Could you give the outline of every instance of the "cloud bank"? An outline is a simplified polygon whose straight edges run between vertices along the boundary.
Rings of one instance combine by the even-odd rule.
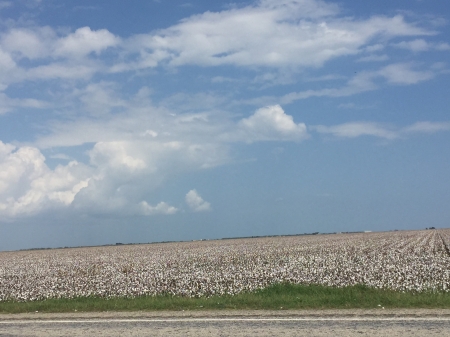
[[[53,170],[46,165],[44,155],[37,147],[16,147],[10,144],[0,143],[0,213],[10,217],[28,215],[54,208],[69,208],[90,213],[152,214],[175,214],[178,209],[162,201],[153,206],[142,200],[145,194],[176,176],[185,172],[208,169],[228,163],[233,160],[229,155],[230,147],[236,143],[248,143],[258,141],[299,141],[307,138],[306,127],[303,123],[296,124],[291,116],[287,115],[280,106],[269,106],[258,110],[248,117],[240,120],[227,122],[210,120],[203,114],[182,115],[178,117],[167,114],[158,115],[156,110],[149,122],[136,116],[117,116],[105,125],[103,120],[95,121],[89,120],[90,138],[86,139],[86,122],[64,124],[56,127],[54,134],[40,141],[41,145],[64,147],[87,142],[95,142],[88,152],[89,163],[81,163],[73,160],[66,165],[59,165]],[[195,190],[191,190],[186,196],[185,200],[190,209],[196,212],[210,210],[210,204],[202,199]],[[155,126],[155,121],[165,124],[170,122],[171,127],[155,131],[147,128]],[[221,134],[210,131],[221,130]],[[109,132],[103,133],[106,128]]]

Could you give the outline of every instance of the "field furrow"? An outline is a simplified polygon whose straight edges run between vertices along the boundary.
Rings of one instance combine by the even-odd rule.
[[[386,288],[401,291],[450,291],[450,257],[448,251],[450,229],[439,230],[409,231],[276,237],[171,243],[24,251],[0,253],[0,300],[30,301],[52,298],[70,298],[82,296],[117,297],[131,297],[145,295],[169,294],[192,297],[239,293],[263,288],[275,283],[286,282],[301,284],[317,284],[338,287],[361,284],[377,288]]]

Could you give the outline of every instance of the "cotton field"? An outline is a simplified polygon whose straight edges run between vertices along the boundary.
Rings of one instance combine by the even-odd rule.
[[[440,230],[406,231],[374,233],[335,234],[207,241],[62,249],[9,252],[0,252],[0,300],[31,301],[52,298],[87,296],[114,297],[119,296],[131,297],[142,295],[169,294],[193,297],[220,294],[233,294],[262,288],[274,283],[287,282],[306,284],[319,284],[338,287],[359,284],[402,291],[450,291],[450,229]]]

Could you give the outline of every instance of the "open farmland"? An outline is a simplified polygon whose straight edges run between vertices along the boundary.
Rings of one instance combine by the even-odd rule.
[[[145,295],[170,294],[190,297],[232,294],[263,288],[275,283],[286,282],[302,284],[315,284],[339,287],[361,284],[377,288],[384,288],[401,291],[450,291],[450,229],[440,230],[411,231],[280,237],[154,244],[8,252],[0,252],[0,301],[30,301],[54,298],[69,298],[89,296],[106,297],[131,297]]]

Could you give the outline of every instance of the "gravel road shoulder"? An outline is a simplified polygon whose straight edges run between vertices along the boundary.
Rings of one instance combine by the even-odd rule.
[[[225,310],[205,311],[201,310],[195,311],[157,311],[117,312],[84,312],[62,313],[41,313],[37,312],[16,314],[0,314],[0,320],[40,320],[47,319],[51,320],[64,319],[142,319],[155,319],[160,318],[165,319],[174,318],[233,318],[237,317],[246,318],[271,317],[300,317],[311,318],[340,317],[346,318],[355,317],[372,317],[376,318],[389,317],[446,317],[450,318],[450,309],[380,309],[348,309],[304,310],[279,310],[275,311],[261,310]]]
[[[231,336],[236,337],[253,336],[264,337],[268,336],[305,337],[344,336],[348,337],[365,336],[394,337],[407,336],[411,337],[428,336],[450,337],[450,309],[378,309],[369,310],[288,310],[270,311],[260,310],[244,311],[240,310],[206,311],[115,312],[34,313],[16,314],[0,314],[0,336],[15,337],[59,337],[68,336],[73,337],[92,336],[103,337],[180,336]]]

